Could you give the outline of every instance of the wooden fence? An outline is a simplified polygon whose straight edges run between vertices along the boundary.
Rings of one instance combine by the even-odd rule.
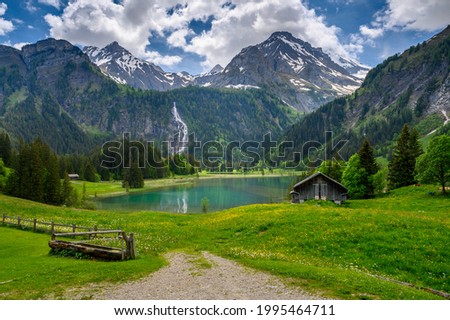
[[[52,234],[56,232],[76,232],[77,230],[90,232],[93,231],[108,231],[105,229],[98,229],[96,225],[92,228],[93,227],[88,227],[78,226],[74,224],[71,225],[67,224],[58,224],[53,221],[49,222],[45,222],[39,221],[36,218],[32,219],[25,219],[19,216],[15,217],[4,214],[2,216],[2,225],[11,225],[19,227],[19,228],[32,230],[34,232],[44,232]]]
[[[93,228],[81,226],[56,223],[54,221],[48,222],[38,221],[36,218],[32,219],[25,219],[19,216],[15,217],[2,214],[2,225],[9,225],[35,232],[42,232],[49,233],[53,236],[49,242],[49,246],[54,249],[66,249],[84,253],[96,257],[109,260],[118,260],[135,259],[135,248],[134,235],[132,232],[128,237],[123,230],[114,230],[100,229],[95,225]],[[103,246],[87,243],[84,241],[70,241],[56,240],[57,237],[71,238],[82,237],[87,237],[89,240],[96,239],[100,236],[109,235],[107,234],[117,235],[118,240],[124,241],[126,249],[113,247]]]

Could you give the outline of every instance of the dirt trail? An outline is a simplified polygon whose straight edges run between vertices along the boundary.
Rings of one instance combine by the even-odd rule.
[[[191,255],[183,253],[171,253],[166,256],[170,264],[143,279],[115,286],[114,290],[104,290],[92,298],[96,299],[117,300],[235,300],[291,300],[322,299],[311,295],[295,287],[288,286],[280,279],[272,275],[244,267],[235,262],[205,252],[200,255]]]

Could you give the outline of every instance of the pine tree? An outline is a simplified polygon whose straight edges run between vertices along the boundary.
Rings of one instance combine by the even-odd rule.
[[[366,137],[358,153],[360,159],[360,164],[365,170],[369,177],[367,180],[366,189],[366,196],[373,195],[375,190],[372,177],[378,172],[379,168],[374,155],[373,149]]]
[[[366,137],[358,153],[360,158],[360,161],[362,166],[366,171],[369,175],[373,175],[377,173],[379,169],[379,167],[376,161],[374,154],[373,149],[369,142],[367,138]]]
[[[2,158],[5,166],[9,167],[11,164],[12,151],[11,144],[9,136],[7,132],[1,132],[0,135],[0,158]]]
[[[58,161],[56,155],[50,155],[47,161],[46,166],[46,171],[44,189],[44,195],[45,203],[53,205],[62,205],[61,196],[61,185],[59,173],[59,166]]]
[[[63,204],[70,205],[71,193],[73,192],[73,188],[69,177],[67,171],[64,174],[64,178],[61,190],[61,203]]]
[[[39,139],[34,141],[31,145],[31,160],[30,164],[25,164],[26,167],[29,167],[30,173],[30,178],[25,180],[26,183],[29,184],[29,188],[30,192],[26,198],[38,202],[44,202],[44,192],[45,174],[46,174],[43,162],[42,155],[42,143]]]
[[[123,182],[123,184],[124,188],[127,183],[130,188],[143,188],[144,186],[144,180],[142,172],[137,163],[137,162],[133,161],[131,164],[130,170],[129,168],[125,174],[125,176]]]
[[[57,157],[47,145],[38,139],[29,144],[21,142],[18,153],[13,164],[13,171],[8,178],[5,189],[6,193],[13,196],[54,205],[61,205],[61,184],[59,174],[59,169]]]
[[[4,165],[3,161],[0,157],[0,191],[2,191],[4,190],[7,178],[7,170]]]
[[[85,180],[90,182],[94,182],[98,181],[97,173],[95,168],[90,161],[88,159],[84,169],[84,178]]]
[[[415,128],[410,132],[410,136],[409,145],[410,149],[412,158],[417,159],[423,152],[422,146],[421,145],[419,141],[419,134],[416,128]]]
[[[388,182],[389,188],[393,189],[414,184],[416,183],[415,174],[416,159],[421,154],[422,150],[418,141],[418,134],[416,130],[410,131],[408,125],[405,124],[394,148],[392,158],[389,164]]]

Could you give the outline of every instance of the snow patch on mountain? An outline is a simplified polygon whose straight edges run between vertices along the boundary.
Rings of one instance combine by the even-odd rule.
[[[151,89],[163,91],[194,85],[204,87],[242,89],[259,89],[266,87],[275,94],[299,110],[308,112],[314,110],[324,103],[340,96],[350,94],[361,84],[363,79],[370,68],[361,64],[355,60],[341,57],[335,61],[321,49],[312,47],[309,43],[297,38],[287,32],[275,32],[265,41],[259,44],[242,49],[225,68],[219,65],[214,66],[209,72],[194,76],[186,72],[171,73],[164,70],[150,62],[139,59],[115,42],[102,49],[94,47],[85,47],[84,51],[97,66],[107,75],[117,82],[143,89]]]

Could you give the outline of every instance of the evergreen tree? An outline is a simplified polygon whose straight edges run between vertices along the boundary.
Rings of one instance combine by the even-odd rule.
[[[84,178],[86,181],[93,182],[97,182],[98,180],[97,173],[95,168],[92,164],[90,160],[91,159],[88,159],[85,166],[84,171]]]
[[[137,163],[138,162],[132,161],[130,169],[126,170],[125,176],[123,182],[123,186],[127,185],[127,183],[130,188],[143,188],[144,186],[144,180],[142,172]]]
[[[67,172],[64,173],[64,178],[61,190],[61,203],[69,206],[71,205],[70,199],[71,201],[71,195],[73,191],[73,187],[72,187],[70,179]]]
[[[0,157],[0,191],[4,190],[7,178],[8,173],[6,168],[4,164],[2,159]]]
[[[369,176],[366,187],[366,195],[369,196],[374,194],[375,189],[373,181],[373,176],[378,172],[379,168],[374,155],[373,149],[366,137],[363,143],[359,150],[358,154],[360,158],[360,163],[361,165]]]
[[[1,132],[0,135],[0,158],[4,160],[3,161],[4,165],[8,167],[11,165],[12,155],[12,151],[11,144],[9,136],[7,132]]]
[[[415,174],[416,159],[421,152],[421,148],[419,144],[417,131],[413,130],[411,133],[408,126],[409,125],[405,124],[394,148],[392,158],[389,164],[388,182],[389,188],[393,189],[414,184],[416,183]]]
[[[423,150],[421,145],[419,141],[419,133],[415,127],[410,133],[410,135],[409,146],[412,158],[417,159],[422,153],[423,155]]]
[[[442,188],[442,192],[446,193],[445,186],[450,180],[450,136],[446,135],[442,135],[436,137],[431,140],[426,153],[420,156],[417,161],[417,168],[419,181],[426,183],[439,183]]]
[[[58,161],[56,155],[50,155],[46,164],[46,172],[44,186],[44,192],[45,196],[44,197],[45,203],[53,205],[62,205],[61,192],[61,185],[59,173],[59,166]]]
[[[373,149],[369,142],[367,138],[366,137],[362,145],[359,150],[358,155],[359,153],[360,161],[362,166],[366,171],[369,175],[373,175],[378,172],[379,168],[374,155]]]
[[[13,196],[54,205],[61,205],[61,184],[59,174],[59,169],[57,157],[44,142],[38,139],[29,144],[21,142],[17,156],[13,164],[13,171],[9,176],[7,180],[5,189],[6,193]]]
[[[362,167],[359,155],[357,153],[351,156],[343,173],[342,178],[342,183],[348,190],[349,197],[357,199],[360,198],[364,198],[367,194],[367,187],[369,176],[364,168]]]
[[[31,161],[30,165],[25,163],[25,166],[29,166],[30,174],[30,178],[28,181],[30,191],[27,198],[28,199],[38,202],[44,202],[44,189],[46,170],[43,161],[42,157],[43,153],[41,140],[37,139],[31,145]]]

